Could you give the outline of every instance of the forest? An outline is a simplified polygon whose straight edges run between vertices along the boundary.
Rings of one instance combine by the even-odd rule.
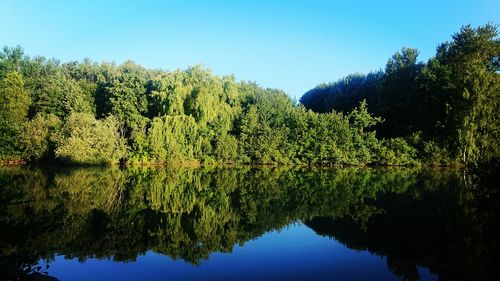
[[[417,61],[418,49],[403,48],[389,59],[384,70],[366,74],[352,74],[333,83],[320,85],[309,91],[297,102],[281,90],[264,88],[253,82],[237,81],[234,76],[217,76],[201,66],[172,71],[146,69],[129,60],[118,66],[114,63],[99,63],[88,60],[62,63],[58,60],[27,56],[21,47],[4,47],[0,54],[0,160],[47,161],[91,165],[122,163],[133,165],[168,164],[237,164],[344,165],[472,165],[497,162],[500,156],[499,96],[500,92],[500,42],[497,25],[490,23],[480,27],[464,26],[449,41],[437,46],[436,55],[425,63]]]

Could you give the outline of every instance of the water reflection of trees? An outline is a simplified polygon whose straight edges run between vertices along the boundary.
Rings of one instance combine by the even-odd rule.
[[[401,194],[381,193],[373,203],[376,208],[383,208],[383,215],[372,216],[362,228],[354,219],[347,217],[342,218],[316,217],[304,223],[321,235],[329,236],[351,248],[368,251],[386,257],[388,268],[403,280],[420,280],[417,266],[424,266],[439,275],[440,280],[495,280],[497,276],[496,271],[497,240],[499,236],[497,224],[499,207],[497,184],[499,179],[497,174],[488,172],[478,176],[478,173],[466,175],[455,174],[429,173],[419,179],[418,188],[412,188]]]
[[[422,250],[424,256],[433,246],[419,238],[419,229],[413,229],[412,235],[398,236],[397,226],[406,221],[405,212],[415,212],[415,220],[420,214],[424,219],[418,226],[430,228],[425,239],[433,239],[432,230],[441,231],[440,227],[450,221],[467,219],[468,202],[475,198],[462,188],[463,179],[458,171],[443,171],[437,172],[408,169],[319,169],[314,171],[299,169],[257,169],[245,168],[223,169],[147,169],[137,168],[123,170],[112,168],[47,169],[14,167],[0,169],[1,201],[1,272],[9,273],[32,266],[40,259],[52,260],[56,253],[82,260],[92,257],[128,261],[149,250],[197,264],[215,251],[230,252],[234,246],[255,238],[270,230],[282,228],[292,222],[302,220],[319,232],[331,235],[354,248],[367,248],[379,254],[393,256],[390,248],[379,240],[371,241],[378,248],[374,249],[361,242],[366,238],[374,239],[387,238],[403,249],[408,245]],[[404,199],[408,207],[393,209],[394,201]],[[442,221],[435,221],[433,211],[444,209]],[[321,229],[333,222],[338,232]],[[432,261],[418,259],[439,273],[440,269],[432,267]],[[388,266],[399,269],[395,264],[404,259],[394,259]],[[344,221],[353,225],[344,230]],[[352,240],[351,235],[355,232],[359,240]],[[441,196],[435,201],[434,194]],[[395,211],[397,216],[391,217]]]

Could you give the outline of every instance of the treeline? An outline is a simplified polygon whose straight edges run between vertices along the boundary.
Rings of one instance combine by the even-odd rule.
[[[0,159],[57,160],[83,164],[115,163],[121,160],[134,164],[163,162],[170,163],[223,163],[349,164],[372,163],[407,164],[415,162],[414,154],[399,156],[400,150],[392,150],[391,144],[399,145],[398,140],[378,140],[370,128],[380,120],[369,114],[365,102],[349,113],[315,113],[300,106],[282,91],[262,88],[253,83],[238,82],[231,76],[219,77],[198,66],[182,71],[147,70],[130,61],[118,66],[107,63],[95,63],[90,61],[63,63],[41,57],[31,58],[24,55],[22,48],[4,48],[0,55],[0,91],[1,98]],[[412,148],[404,146],[410,153]]]
[[[454,38],[454,42],[443,45],[437,58],[432,60],[427,68],[407,61],[408,51],[394,58],[386,73],[370,75],[382,77],[376,79],[362,78],[378,89],[387,84],[383,91],[374,91],[385,100],[384,111],[380,110],[382,101],[374,102],[365,87],[358,87],[368,94],[349,95],[349,106],[332,112],[333,105],[319,99],[324,93],[320,88],[301,98],[305,106],[299,105],[282,91],[262,88],[254,83],[236,81],[233,76],[219,77],[198,66],[181,71],[148,70],[130,61],[118,66],[112,63],[97,63],[90,61],[62,63],[56,60],[39,57],[29,58],[20,47],[4,48],[0,55],[0,159],[55,160],[84,164],[115,163],[122,160],[132,164],[151,163],[207,163],[372,164],[405,165],[423,163],[447,164],[462,161],[457,155],[465,154],[464,163],[494,158],[499,155],[498,140],[498,43],[496,27],[490,25],[476,29],[465,28]],[[411,135],[405,133],[376,135],[375,128],[384,132],[384,126],[391,126],[391,121],[382,122],[381,116],[386,120],[407,120],[411,123],[414,119],[390,114],[413,114],[420,117],[415,105],[407,112],[401,99],[411,99],[396,86],[414,88],[406,82],[414,78],[413,72],[434,78],[425,85],[441,98],[435,103],[431,95],[421,107],[433,112],[432,117],[420,116],[437,122],[439,130],[422,130],[421,134],[405,125],[402,129],[412,131]],[[438,110],[454,101],[446,110],[452,112],[441,119],[433,116],[445,113]],[[468,97],[458,98],[456,89],[468,89]],[[473,49],[467,57],[458,51]],[[385,95],[394,95],[395,99],[385,99]],[[414,96],[420,98],[419,91],[415,90]],[[363,99],[367,99],[372,115]],[[315,99],[318,106],[310,106]]]
[[[499,160],[500,152],[500,112],[499,108],[500,94],[500,41],[498,37],[498,26],[491,24],[475,28],[466,25],[457,33],[452,36],[452,40],[439,45],[435,56],[424,63],[417,60],[419,53],[417,49],[403,48],[388,60],[385,69],[367,74],[351,74],[333,83],[320,85],[304,94],[300,101],[306,108],[319,112],[350,112],[364,99],[369,104],[369,112],[384,119],[375,126],[378,138],[402,138],[416,150],[420,160],[429,163],[452,163],[475,164]]]

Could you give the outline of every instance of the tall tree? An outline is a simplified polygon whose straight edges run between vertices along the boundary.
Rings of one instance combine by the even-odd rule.
[[[500,137],[500,110],[499,106],[500,96],[500,40],[497,26],[490,24],[474,28],[469,25],[462,27],[460,31],[452,36],[452,41],[441,44],[438,48],[436,58],[430,61],[426,74],[430,84],[431,91],[430,95],[442,105],[437,113],[438,125],[445,133],[445,144],[453,155],[465,164],[489,160],[500,156],[500,146],[498,141]]]
[[[19,157],[18,140],[23,127],[27,120],[28,110],[31,103],[31,100],[27,92],[24,88],[24,81],[21,74],[16,71],[11,71],[6,74],[4,78],[0,80],[0,159],[11,157]]]
[[[421,108],[423,97],[420,84],[421,83],[420,72],[424,65],[416,60],[419,53],[416,49],[404,47],[390,58],[386,64],[385,71],[381,85],[380,91],[376,93],[376,100],[370,103],[372,112],[377,115],[382,117],[385,121],[378,126],[377,130],[380,136],[389,137],[407,136],[422,127],[421,122],[423,117]]]

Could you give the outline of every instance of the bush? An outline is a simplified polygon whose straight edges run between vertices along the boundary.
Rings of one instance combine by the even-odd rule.
[[[24,129],[24,131],[20,139],[20,144],[23,150],[23,157],[33,160],[37,160],[50,157],[50,153],[54,151],[55,146],[54,139],[54,135],[61,129],[61,121],[55,114],[37,114],[27,125]]]
[[[125,140],[118,133],[118,122],[116,118],[112,116],[102,120],[96,120],[93,115],[86,113],[72,113],[67,119],[60,133],[56,138],[57,147],[55,153],[57,158],[69,162],[81,164],[107,164],[116,163],[125,156],[126,152]]]
[[[392,165],[413,165],[418,164],[417,155],[417,150],[413,147],[408,144],[407,141],[402,138],[392,138],[383,140],[383,141],[379,155],[381,164]]]

